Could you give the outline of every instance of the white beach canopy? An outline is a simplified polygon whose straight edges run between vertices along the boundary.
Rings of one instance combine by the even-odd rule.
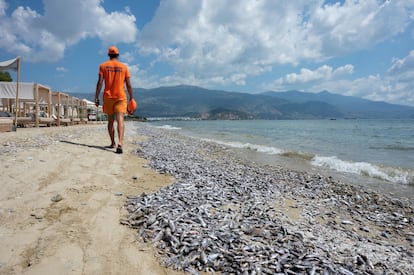
[[[1,62],[0,63],[0,70],[13,70],[17,71],[19,67],[19,57],[15,57],[17,58],[5,61]]]
[[[20,72],[20,58],[19,56],[14,59],[9,60],[1,62],[0,63],[0,71],[13,70],[17,71],[17,76],[16,89],[15,98],[16,102],[15,107],[15,125],[17,128],[17,120],[18,110],[17,106],[19,106],[18,103],[19,96]]]
[[[23,82],[19,83],[19,100],[34,100],[36,99],[34,89],[35,91],[35,86],[36,84],[31,82],[25,83],[26,82]],[[15,99],[17,91],[16,89],[17,83],[15,82],[0,82],[0,98],[7,99]],[[42,101],[47,102],[49,101],[46,99],[41,99]]]
[[[21,113],[21,103],[23,103],[23,109],[25,108],[25,104],[33,105],[34,103],[35,118],[34,120],[37,128],[39,121],[39,111],[40,105],[46,105],[48,110],[47,117],[51,115],[50,113],[52,100],[52,93],[50,87],[36,83],[20,83],[18,84],[14,82],[0,82],[0,106],[8,105],[9,110],[13,109],[12,108],[9,100],[15,100],[17,92],[17,86],[20,86],[19,93],[19,102],[14,105],[17,114]],[[17,124],[26,118],[16,115],[15,120]]]

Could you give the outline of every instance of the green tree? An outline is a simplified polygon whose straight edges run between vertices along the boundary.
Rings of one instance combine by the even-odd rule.
[[[5,71],[7,72],[1,72],[0,70],[0,81],[11,82],[12,82],[13,79],[12,78],[9,72]]]

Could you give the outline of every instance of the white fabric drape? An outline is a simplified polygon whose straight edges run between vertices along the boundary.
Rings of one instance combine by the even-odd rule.
[[[16,59],[13,59],[5,61],[0,62],[0,71],[6,70],[10,70],[11,69],[17,71],[18,69],[18,57],[14,58]]]
[[[14,59],[9,60],[1,62],[0,63],[0,71],[6,70],[10,70],[11,69],[17,71],[17,80],[15,96],[15,106],[18,106],[19,106],[19,100],[20,80],[20,58],[19,56]],[[18,108],[16,107],[15,110],[15,126],[17,129],[17,122],[18,112]]]
[[[15,82],[0,82],[0,98],[8,98],[13,99],[16,97],[16,93],[17,83]],[[34,94],[34,83],[19,83],[19,99],[24,99],[33,100],[35,99]]]

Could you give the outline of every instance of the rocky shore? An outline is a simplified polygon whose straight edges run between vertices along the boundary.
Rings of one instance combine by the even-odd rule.
[[[148,136],[147,140],[137,144],[139,155],[150,161],[150,166],[161,173],[174,175],[176,182],[153,193],[143,193],[128,197],[126,205],[129,215],[121,222],[136,229],[140,238],[156,245],[161,262],[167,267],[195,274],[200,272],[230,274],[414,274],[414,213],[413,202],[407,199],[395,198],[342,183],[328,177],[289,170],[279,167],[262,166],[239,159],[226,147],[185,137],[168,131],[140,125],[140,135]]]

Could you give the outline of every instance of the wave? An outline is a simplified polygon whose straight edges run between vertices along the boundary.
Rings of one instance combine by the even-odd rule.
[[[230,147],[241,149],[246,149],[254,151],[271,155],[279,155],[290,158],[294,158],[301,159],[309,161],[315,156],[314,154],[306,153],[298,151],[289,151],[275,147],[248,143],[234,142],[227,142],[219,140],[203,138],[202,140],[209,142],[214,142],[214,143]]]
[[[172,130],[180,130],[183,128],[177,127],[176,127],[169,125],[156,126],[152,125],[152,127],[161,129]]]
[[[414,171],[407,171],[406,169],[390,167],[384,167],[365,162],[359,162],[345,161],[340,159],[335,156],[329,157],[315,155],[313,154],[296,151],[289,151],[271,146],[267,146],[248,143],[236,142],[228,142],[219,140],[203,138],[201,140],[239,149],[247,149],[271,155],[279,155],[284,157],[300,159],[310,162],[313,166],[324,167],[343,173],[349,173],[356,174],[379,179],[390,182],[395,183],[414,185]]]
[[[414,185],[414,176],[412,170],[411,172],[401,168],[385,167],[380,166],[369,163],[363,162],[354,162],[346,161],[339,159],[335,156],[330,157],[316,156],[310,161],[312,165],[320,167],[324,167],[341,172],[357,174],[396,183]]]
[[[272,155],[281,155],[286,152],[281,149],[274,147],[270,146],[266,146],[248,143],[234,142],[228,142],[212,139],[202,138],[201,140],[218,144],[230,147],[242,149],[248,149],[262,153],[264,153]]]

